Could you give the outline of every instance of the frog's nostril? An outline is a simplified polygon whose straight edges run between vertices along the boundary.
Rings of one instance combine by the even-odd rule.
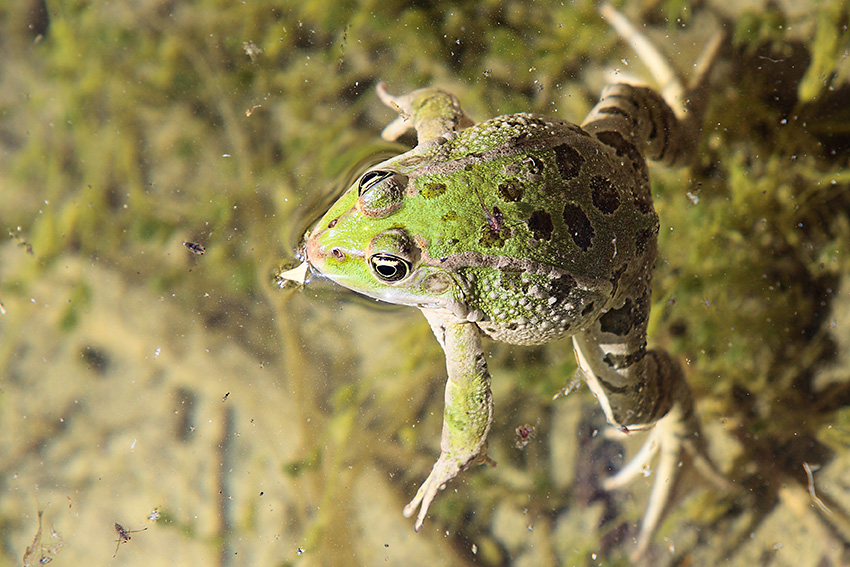
[[[340,248],[336,247],[331,250],[331,253],[335,259],[339,261],[343,261],[345,258],[345,254]]]
[[[330,229],[334,227],[337,223],[338,222],[338,218],[332,219],[329,223],[327,228]]]

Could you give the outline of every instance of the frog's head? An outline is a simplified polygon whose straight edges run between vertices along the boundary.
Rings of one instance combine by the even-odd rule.
[[[362,294],[391,303],[423,307],[446,307],[453,311],[463,310],[459,303],[461,294],[452,274],[440,266],[440,260],[431,258],[428,252],[428,240],[422,235],[415,232],[414,226],[422,226],[410,217],[417,214],[413,207],[402,207],[409,197],[407,176],[384,162],[361,176],[328,211],[311,231],[304,248],[307,261],[313,269],[339,284]]]

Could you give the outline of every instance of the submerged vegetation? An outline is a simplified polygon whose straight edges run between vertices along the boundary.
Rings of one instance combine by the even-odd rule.
[[[393,117],[373,93],[379,79],[398,92],[435,84],[453,91],[474,119],[527,110],[580,121],[611,74],[642,75],[641,65],[588,2],[174,2],[28,1],[0,7],[0,227],[9,240],[0,249],[0,486],[0,566],[15,564],[33,538],[36,511],[31,486],[65,539],[59,558],[91,562],[94,548],[113,552],[116,520],[136,527],[158,505],[156,526],[120,548],[123,561],[172,564],[179,551],[219,564],[328,565],[413,564],[444,556],[453,564],[587,565],[623,561],[644,505],[643,485],[623,494],[602,495],[598,480],[622,462],[620,446],[592,432],[602,425],[587,391],[552,401],[576,369],[568,341],[533,349],[490,344],[497,422],[489,440],[498,468],[471,470],[438,498],[424,532],[416,537],[399,512],[436,455],[442,406],[443,356],[423,319],[411,310],[380,311],[349,303],[349,293],[316,285],[294,293],[275,289],[271,274],[292,251],[336,181],[373,153],[387,150],[378,133]],[[850,490],[844,479],[850,455],[850,12],[842,0],[815,2],[794,9],[671,1],[623,5],[686,75],[712,28],[726,25],[731,38],[718,67],[698,162],[690,170],[652,170],[661,228],[650,339],[682,357],[714,455],[742,493],[722,494],[694,475],[659,535],[671,542],[658,562],[753,565],[752,557],[789,559],[806,549],[808,566],[848,561]],[[154,451],[164,460],[124,470],[118,448],[147,436],[177,448]],[[192,471],[222,470],[199,482],[178,459],[188,447],[211,458]],[[522,451],[514,446],[527,423],[536,434]],[[206,253],[193,255],[182,243],[197,243]]]

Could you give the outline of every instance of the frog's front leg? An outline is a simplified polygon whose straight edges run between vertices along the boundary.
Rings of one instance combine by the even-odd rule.
[[[405,95],[395,96],[387,92],[385,83],[381,82],[376,87],[377,94],[383,103],[396,111],[400,115],[383,130],[382,137],[391,141],[395,141],[411,128],[417,132],[418,144],[442,135],[469,127],[474,123],[463,111],[457,98],[448,92],[435,88],[424,88],[413,91]]]
[[[434,309],[422,309],[436,337],[445,351],[448,376],[445,394],[445,405],[440,457],[413,499],[404,509],[404,517],[410,517],[419,509],[415,526],[417,532],[421,527],[430,505],[439,490],[443,489],[445,484],[471,465],[487,461],[486,440],[493,418],[493,401],[490,388],[490,381],[481,341],[481,332],[475,324],[461,319],[445,311]]]

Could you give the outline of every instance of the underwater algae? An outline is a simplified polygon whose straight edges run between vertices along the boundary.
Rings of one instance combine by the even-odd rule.
[[[598,492],[598,480],[622,462],[622,447],[603,437],[586,390],[552,401],[575,370],[567,344],[527,349],[490,345],[498,420],[489,438],[498,467],[471,470],[439,499],[422,534],[414,535],[399,510],[437,452],[444,368],[440,350],[417,313],[376,311],[347,301],[345,293],[310,286],[293,294],[273,288],[270,274],[306,225],[298,205],[318,198],[363,155],[391,116],[372,91],[379,78],[398,91],[436,83],[456,93],[473,118],[527,110],[579,120],[599,94],[605,69],[642,74],[636,59],[587,3],[319,3],[142,2],[130,5],[101,2],[46,3],[50,21],[39,40],[11,5],[2,9],[0,113],[0,219],[7,238],[0,255],[0,468],[0,565],[17,564],[33,540],[38,510],[44,509],[42,541],[52,525],[65,542],[54,558],[70,563],[106,561],[116,548],[114,523],[139,530],[117,555],[126,564],[414,564],[440,557],[453,564],[623,564],[645,501],[643,486],[606,496]],[[737,495],[719,494],[697,477],[689,478],[660,535],[657,564],[839,564],[846,560],[847,460],[850,429],[846,343],[850,229],[847,8],[840,1],[785,8],[762,6],[683,8],[682,2],[622,6],[678,64],[692,62],[703,20],[720,10],[732,34],[711,100],[699,161],[691,170],[652,172],[662,227],[650,339],[683,357],[714,456],[742,491]],[[533,425],[536,437],[519,451],[516,427]],[[204,245],[204,256],[190,254],[183,241]],[[809,487],[832,513],[817,507]]]

